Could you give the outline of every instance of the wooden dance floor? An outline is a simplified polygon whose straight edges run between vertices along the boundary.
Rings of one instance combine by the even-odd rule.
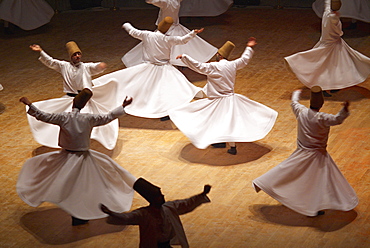
[[[350,117],[341,125],[332,128],[328,146],[328,151],[359,197],[359,205],[353,210],[346,212],[328,210],[325,215],[313,218],[303,216],[283,206],[263,192],[257,194],[252,187],[252,180],[266,172],[288,157],[296,149],[296,122],[290,107],[291,92],[299,87],[303,89],[302,104],[308,105],[308,90],[284,66],[283,57],[312,48],[320,37],[320,20],[311,9],[233,8],[221,16],[200,18],[182,18],[181,23],[190,29],[206,27],[200,36],[218,48],[228,39],[237,45],[231,58],[240,57],[249,36],[256,36],[258,44],[250,64],[238,72],[235,91],[278,111],[279,115],[272,130],[264,139],[251,143],[239,143],[237,156],[227,154],[225,149],[208,148],[204,150],[196,149],[182,133],[169,121],[162,122],[158,119],[147,119],[130,116],[121,117],[119,139],[116,148],[111,152],[96,142],[92,142],[92,148],[108,155],[135,176],[145,178],[162,188],[167,200],[185,198],[201,192],[205,183],[213,186],[209,196],[212,201],[181,217],[191,247],[199,248],[252,247],[370,247],[370,79],[356,86],[344,89],[327,99],[322,111],[330,113],[338,113],[344,100],[351,100]],[[27,96],[32,102],[63,96],[61,75],[38,62],[38,53],[31,51],[28,46],[36,42],[54,58],[67,59],[65,43],[74,39],[83,51],[83,61],[105,61],[108,65],[107,73],[125,68],[120,58],[138,42],[120,28],[123,23],[129,20],[136,28],[154,30],[154,23],[157,17],[157,9],[152,8],[147,10],[89,11],[73,11],[57,13],[50,23],[36,30],[26,32],[19,29],[13,29],[14,35],[0,34],[1,43],[0,82],[4,88],[0,93],[0,143],[1,179],[0,247],[139,247],[139,230],[137,226],[117,226],[106,224],[105,219],[93,220],[86,226],[72,227],[70,216],[53,204],[45,203],[36,208],[29,206],[20,199],[15,190],[18,175],[25,161],[34,156],[54,150],[40,145],[33,139],[26,117],[25,106],[18,101],[20,97]],[[370,24],[359,22],[357,30],[346,30],[343,38],[354,49],[370,57]],[[197,86],[205,85],[205,77],[183,68],[182,72]],[[135,192],[132,209],[147,205],[146,201]],[[344,27],[350,23],[344,20]]]

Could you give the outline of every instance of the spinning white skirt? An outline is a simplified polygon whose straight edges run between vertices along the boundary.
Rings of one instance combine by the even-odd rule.
[[[50,21],[54,14],[54,11],[50,5],[44,0],[3,0],[0,4],[0,19],[10,22],[16,25],[25,30],[30,30],[35,29],[50,22]]]
[[[22,200],[31,206],[35,207],[39,206],[42,202],[49,202],[54,203],[73,216],[82,219],[88,220],[106,217],[107,215],[100,210],[99,204],[102,203],[114,211],[118,212],[122,212],[130,210],[134,193],[132,188],[136,178],[106,155],[92,150],[77,152],[68,152],[63,150],[43,154],[27,160],[22,169],[19,176],[16,187],[18,193]]]
[[[325,44],[319,41],[312,49],[294,54],[285,58],[285,60],[289,65],[290,68],[299,80],[301,82],[309,88],[318,85],[324,90],[332,90],[341,89],[362,83],[370,74],[370,58],[365,56],[351,48],[343,39],[340,39],[336,42]]]
[[[208,43],[204,40],[198,36],[196,36],[185,44],[172,47],[170,59],[170,63],[174,65],[186,67],[185,63],[182,63],[180,59],[176,59],[177,55],[187,54],[198,61],[203,62],[207,62],[217,53],[218,49]],[[143,51],[142,44],[141,42],[137,45],[122,57],[122,61],[127,67],[131,67],[143,63]],[[170,36],[183,36],[191,32],[185,27],[180,24],[173,24],[166,34]]]
[[[257,186],[279,202],[291,209],[303,215],[310,216],[316,216],[318,211],[327,209],[348,211],[356,207],[358,203],[358,199],[355,192],[344,177],[328,153],[324,150],[306,149],[298,148],[290,157],[263,175],[252,181],[257,192],[256,186]]]
[[[212,99],[203,99],[192,102],[171,110],[169,115],[174,124],[188,137],[194,146],[200,149],[206,149],[210,144],[224,142],[252,142],[264,138],[271,130],[276,120],[278,113],[274,110],[257,102],[251,100],[243,95],[233,94],[233,95]]]
[[[149,63],[142,63],[142,64],[107,74],[93,80],[94,85],[104,85],[115,81],[119,85],[115,91],[116,96],[114,98],[118,100],[117,104],[122,103],[127,95],[133,98],[132,103],[125,108],[126,113],[139,117],[152,118],[160,118],[168,115],[168,110],[189,102],[201,91],[201,88],[197,87],[190,83],[184,75],[171,64],[157,65]]]
[[[179,16],[217,16],[222,14],[228,10],[233,4],[234,0],[187,0],[181,2],[181,8],[180,6]]]
[[[113,82],[108,85],[92,88],[93,96],[81,111],[81,113],[105,114],[122,104],[122,102],[118,103],[114,100],[114,96],[112,94],[116,89],[116,84]],[[59,132],[59,126],[43,122],[27,114],[27,116],[31,131],[35,140],[40,144],[49,147],[56,148],[60,148],[58,144]],[[94,127],[92,131],[91,138],[101,143],[106,148],[110,150],[114,149],[118,138],[119,128],[119,122],[117,118],[111,122],[102,126]],[[52,113],[71,112],[74,97],[64,96],[60,98],[46,100],[32,103],[40,110],[45,112]],[[28,110],[28,106],[26,106],[26,110]]]

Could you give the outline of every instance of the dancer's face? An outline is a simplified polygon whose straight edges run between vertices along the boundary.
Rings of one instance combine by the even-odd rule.
[[[74,53],[71,57],[71,60],[73,64],[77,64],[77,63],[81,62],[82,54],[79,52]]]
[[[218,53],[216,55],[216,61],[219,61],[224,58]]]

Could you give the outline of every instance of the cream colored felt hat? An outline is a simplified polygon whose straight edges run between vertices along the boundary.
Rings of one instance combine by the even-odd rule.
[[[158,25],[158,29],[161,33],[165,34],[169,29],[173,23],[174,22],[172,17],[168,17],[168,16],[164,18]]]
[[[74,41],[69,41],[71,42],[66,43],[66,48],[70,58],[71,58],[74,53],[78,52],[82,53],[78,46]]]
[[[227,59],[228,59],[233,50],[234,50],[235,46],[231,41],[227,41],[218,51],[219,54],[223,57]]]

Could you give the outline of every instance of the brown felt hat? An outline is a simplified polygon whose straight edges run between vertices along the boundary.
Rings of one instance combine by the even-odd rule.
[[[148,181],[143,178],[138,178],[140,179],[137,179],[133,186],[133,189],[137,192],[150,203],[154,203],[157,198],[163,195],[162,194],[160,187],[154,185]]]
[[[324,99],[321,87],[319,86],[313,86],[311,89],[310,107],[311,108],[315,109],[319,109],[323,106],[324,100]]]
[[[74,97],[73,102],[73,106],[81,110],[81,109],[85,107],[86,103],[89,101],[93,94],[92,91],[86,88],[84,88],[79,94]]]
[[[218,51],[218,52],[223,58],[228,59],[233,50],[234,50],[235,46],[231,41],[227,41]]]
[[[78,46],[74,41],[69,41],[71,42],[66,43],[66,48],[70,58],[71,58],[74,53],[78,52],[82,53]]]
[[[173,23],[174,22],[172,17],[168,17],[168,16],[164,18],[158,25],[158,29],[161,33],[165,34],[169,29]]]

